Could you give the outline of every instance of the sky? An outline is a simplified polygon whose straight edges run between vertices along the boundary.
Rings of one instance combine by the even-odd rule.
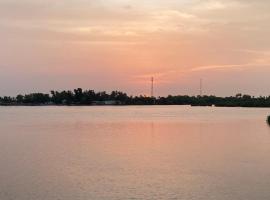
[[[225,96],[241,93],[256,95],[270,95],[270,0],[264,0],[116,0],[0,0],[0,95],[13,95],[34,92],[48,92],[52,89],[56,90],[73,89],[79,87],[101,91],[121,90],[134,95],[140,94],[149,95],[151,75],[155,77],[155,95],[182,94],[195,95],[199,94],[199,82],[203,79],[203,94]]]

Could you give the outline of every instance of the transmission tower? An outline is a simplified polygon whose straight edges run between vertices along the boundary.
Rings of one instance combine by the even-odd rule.
[[[154,97],[154,77],[151,77],[151,97]]]
[[[203,94],[203,79],[201,77],[200,82],[200,96],[204,95]]]

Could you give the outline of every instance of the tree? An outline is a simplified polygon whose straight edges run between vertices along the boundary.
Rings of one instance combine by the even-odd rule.
[[[23,103],[24,99],[24,96],[20,94],[18,95],[17,95],[16,99],[17,103]]]
[[[74,95],[76,104],[77,103],[81,103],[82,97],[83,97],[83,93],[81,88],[77,88],[79,89],[74,89]]]

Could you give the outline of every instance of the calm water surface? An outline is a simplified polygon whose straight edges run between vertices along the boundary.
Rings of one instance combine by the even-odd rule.
[[[0,200],[132,200],[140,199],[221,200],[270,200],[270,128],[265,122],[266,116],[270,114],[270,109],[226,108],[195,108],[179,106],[159,106],[143,107],[0,107]]]

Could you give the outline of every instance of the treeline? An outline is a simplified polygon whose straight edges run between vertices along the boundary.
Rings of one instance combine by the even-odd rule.
[[[166,97],[162,97],[154,98],[156,97],[138,96],[128,96],[126,93],[118,91],[114,91],[110,93],[102,92],[96,92],[93,90],[83,90],[79,88],[72,91],[53,91],[49,94],[39,93],[35,93],[23,95],[18,95],[15,97],[0,97],[0,104],[3,105],[181,105],[204,106],[234,107],[270,107],[270,96],[266,97],[262,96],[260,97],[256,97],[248,95],[237,94],[236,96],[226,97],[206,96],[192,96],[182,95],[174,96],[170,95]]]
[[[125,93],[118,91],[114,91],[109,94],[105,92],[96,92],[93,90],[83,90],[79,88],[72,91],[68,90],[68,91],[65,90],[60,92],[58,91],[51,91],[50,94],[38,93],[34,93],[23,95],[18,95],[15,97],[6,96],[4,97],[0,97],[0,104],[3,105],[62,105],[92,105],[101,104],[101,105],[106,103],[110,104],[131,105],[150,105],[155,102],[155,98],[148,97],[144,96],[129,96]]]

